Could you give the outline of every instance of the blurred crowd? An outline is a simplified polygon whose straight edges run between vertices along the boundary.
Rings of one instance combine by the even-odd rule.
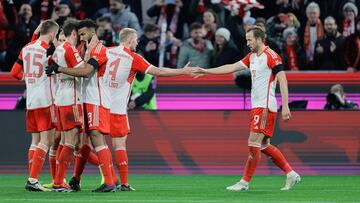
[[[74,17],[80,19],[89,18],[95,20],[99,27],[97,33],[99,37],[106,46],[113,46],[119,43],[119,31],[126,26],[136,29],[140,37],[137,51],[147,59],[150,63],[175,68],[182,68],[189,60],[192,66],[198,66],[206,68],[214,67],[238,61],[250,51],[246,44],[245,34],[248,29],[255,25],[263,28],[267,32],[266,44],[282,56],[285,68],[290,71],[306,70],[333,71],[345,71],[354,72],[360,69],[360,21],[357,17],[360,0],[257,0],[110,0],[0,0],[0,71],[9,71],[16,59],[21,48],[30,41],[33,32],[41,21],[47,19],[54,19],[61,26],[68,17]]]

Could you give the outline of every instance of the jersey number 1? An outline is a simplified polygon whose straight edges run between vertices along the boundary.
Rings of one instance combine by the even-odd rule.
[[[25,73],[25,77],[32,77],[39,78],[42,76],[43,72],[43,65],[40,61],[43,57],[43,55],[39,54],[33,54],[33,55],[31,58],[31,54],[29,53],[27,53],[24,59],[25,59],[26,65]],[[38,71],[34,70],[33,66],[38,68]],[[30,72],[30,66],[32,66],[32,72]],[[32,58],[32,60],[30,59]]]

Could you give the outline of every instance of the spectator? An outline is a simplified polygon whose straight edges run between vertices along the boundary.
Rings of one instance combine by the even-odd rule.
[[[338,84],[331,86],[330,92],[327,96],[327,102],[324,108],[324,109],[331,110],[350,109],[358,109],[358,104],[353,102],[346,99],[346,97],[343,86],[339,84]]]
[[[166,48],[165,50],[166,52],[165,65],[168,67],[175,67],[176,69],[177,63],[177,58],[179,50],[183,43],[182,42],[182,41],[174,36],[173,36],[172,32],[168,31],[166,36],[166,40],[165,44]]]
[[[74,6],[74,16],[78,19],[82,20],[87,18],[94,19],[96,18],[96,15],[95,15],[98,9],[101,8],[101,4],[100,1],[102,0],[71,0]]]
[[[6,53],[7,47],[8,40],[14,37],[14,31],[18,22],[18,17],[16,9],[13,1],[1,0],[0,1],[0,65],[0,70],[7,71],[12,67],[4,67]]]
[[[211,67],[216,67],[221,66],[227,64],[231,64],[236,62],[240,60],[240,53],[236,46],[232,41],[230,37],[231,35],[229,30],[225,28],[220,28],[216,31],[215,36],[215,44],[211,60]]]
[[[206,40],[203,39],[203,29],[201,24],[199,23],[193,23],[190,27],[190,32],[191,38],[185,41],[183,45],[181,46],[180,51],[178,57],[177,67],[180,68],[184,66],[185,66],[189,61],[191,66],[198,66],[204,68],[209,68],[210,66],[210,59],[213,48],[210,41]]]
[[[323,25],[319,17],[320,17],[320,9],[317,3],[312,2],[307,6],[306,11],[306,15],[308,19],[305,28],[305,30],[299,32],[302,34],[303,40],[304,49],[306,54],[306,65],[308,69],[314,69],[314,57],[315,47],[316,41],[321,39],[324,35],[324,30]]]
[[[159,27],[155,24],[145,24],[144,29],[144,33],[139,39],[139,43],[137,49],[140,54],[150,63],[156,66],[158,66],[159,62],[159,48],[158,50],[159,45],[159,41],[160,31]]]
[[[272,39],[267,36],[264,43],[277,53],[281,54],[281,51],[276,42]],[[257,18],[256,21],[255,25],[263,29],[265,33],[267,33],[266,22],[267,21],[263,18]],[[250,49],[248,48],[247,47],[248,51],[246,52],[250,52]]]
[[[189,22],[195,22],[193,21],[199,22],[203,19],[203,15],[206,10],[211,9],[216,13],[219,19],[219,25],[224,25],[225,23],[226,16],[225,15],[225,9],[223,5],[221,4],[219,0],[215,1],[211,0],[190,0],[190,2],[188,12],[189,18]]]
[[[356,32],[345,39],[344,48],[344,54],[345,68],[346,66],[348,72],[355,72],[360,69],[360,19],[356,19]]]
[[[344,38],[337,29],[337,25],[335,19],[330,16],[324,20],[325,34],[324,38],[316,42],[315,48],[314,61],[316,70],[344,70],[343,54]]]
[[[132,12],[137,16],[138,20],[142,26],[143,18],[143,6],[142,4],[143,0],[123,0],[123,3],[129,6],[131,11]],[[103,0],[99,0],[101,1]]]
[[[130,109],[137,109],[156,110],[157,108],[157,104],[155,92],[156,84],[156,78],[153,76],[149,74],[145,74],[138,72],[134,80],[132,88],[131,95],[128,105],[129,110]]]
[[[129,7],[123,3],[123,0],[110,0],[110,11],[111,21],[113,25],[113,28],[116,34],[118,34],[122,28],[128,27],[136,30],[138,35],[141,36],[142,32],[137,16],[132,12],[131,12]]]
[[[343,14],[344,18],[342,22],[342,32],[344,37],[348,37],[349,36],[355,32],[355,19],[358,14],[358,10],[357,6],[353,3],[351,2],[347,2],[343,7]]]
[[[11,70],[10,69],[16,60],[21,48],[31,41],[31,37],[37,26],[37,24],[34,20],[30,19],[32,18],[32,7],[28,4],[23,4],[20,9],[19,14],[19,22],[16,26],[14,31],[14,35],[12,39],[8,41],[8,46],[6,55],[5,60],[5,67],[7,70]]]
[[[255,25],[256,19],[249,17],[242,19],[238,16],[234,16],[230,17],[227,23],[227,27],[231,33],[233,37],[235,44],[238,48],[240,51],[242,57],[243,57],[250,51],[246,44],[246,39],[245,37],[246,31]]]
[[[290,27],[284,30],[283,35],[284,44],[283,46],[282,55],[284,67],[285,70],[297,71],[303,68],[304,68],[305,54],[302,48],[299,43],[298,36],[294,29]]]
[[[270,18],[267,22],[267,28],[268,26],[267,33],[267,38],[272,40],[276,43],[277,47],[283,47],[283,31],[287,28],[287,24],[289,18],[287,14],[283,13],[279,13],[279,14]]]
[[[217,15],[213,10],[209,9],[205,11],[203,15],[203,26],[205,33],[205,38],[212,42],[214,42],[215,38],[215,33],[217,29],[219,26],[219,19]]]
[[[31,0],[30,3],[32,7],[34,16],[33,17],[34,20],[38,23],[39,23],[42,21],[52,18],[52,16],[58,1],[56,0]]]
[[[160,28],[162,24],[166,22],[167,26],[167,30],[172,32],[175,37],[181,39],[184,37],[183,29],[185,21],[186,21],[186,11],[184,8],[183,2],[180,0],[173,1],[157,0],[153,6],[148,9],[147,13],[149,17],[157,17],[156,22]]]
[[[61,0],[58,5],[57,8],[56,15],[57,13],[56,20],[56,21],[60,27],[62,27],[67,18],[72,16],[72,12],[74,9],[74,5],[68,0]]]
[[[111,21],[111,17],[107,15],[105,15],[101,17],[96,20],[98,27],[97,31],[97,35],[104,45],[107,47],[116,46],[114,45],[119,44],[119,42],[115,40],[116,38],[116,33],[113,31]]]

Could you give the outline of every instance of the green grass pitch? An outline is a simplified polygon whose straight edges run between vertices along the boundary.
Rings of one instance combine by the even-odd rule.
[[[82,191],[75,193],[62,193],[50,192],[46,193],[25,191],[24,187],[26,179],[26,174],[10,175],[0,174],[0,202],[21,202],[25,203],[32,202],[85,202],[89,203],[98,202],[163,203],[214,203],[221,202],[228,203],[241,202],[266,203],[321,202],[360,202],[360,176],[302,176],[302,182],[291,191],[279,191],[284,184],[285,176],[255,176],[252,181],[249,191],[234,192],[225,190],[225,187],[234,183],[239,179],[239,176],[205,175],[130,175],[129,179],[131,184],[136,190],[135,192],[121,192],[100,194],[91,192],[91,190],[100,185],[100,178],[98,174],[90,175],[85,175],[82,179]],[[50,180],[49,176],[42,175],[41,180],[45,183]]]

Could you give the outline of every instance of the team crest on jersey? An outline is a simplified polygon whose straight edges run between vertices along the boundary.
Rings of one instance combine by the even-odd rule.
[[[82,59],[78,53],[75,53],[75,58],[77,62],[81,62],[82,60]]]

